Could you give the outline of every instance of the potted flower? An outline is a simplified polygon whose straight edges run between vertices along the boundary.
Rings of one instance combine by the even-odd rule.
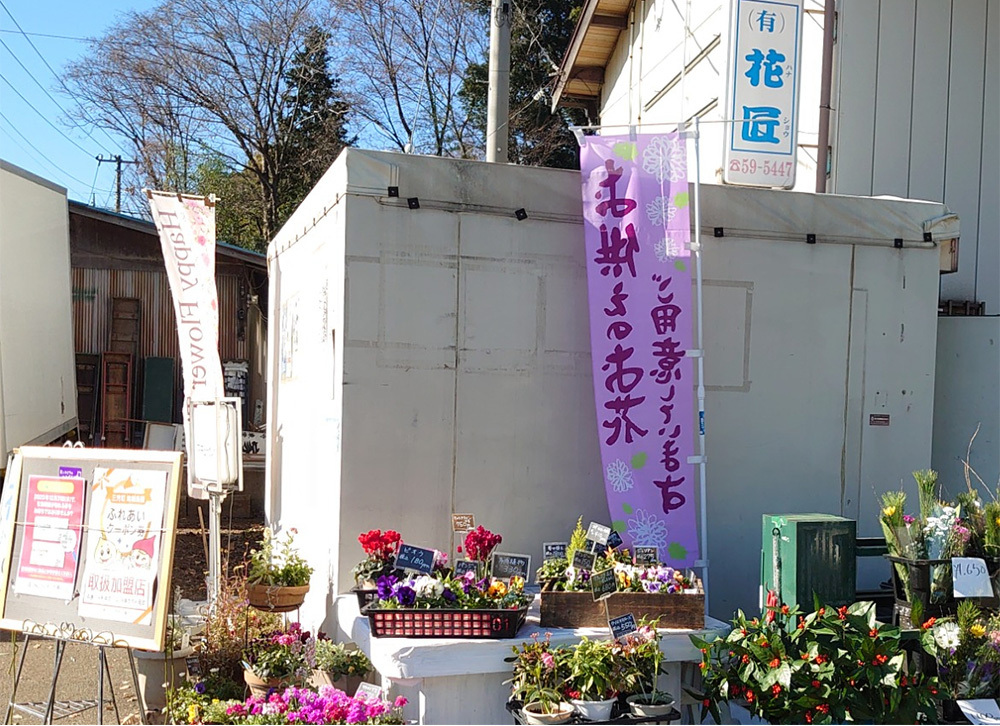
[[[601,641],[593,641],[584,636],[570,651],[567,664],[569,671],[569,676],[562,690],[582,717],[590,721],[605,721],[609,719],[619,691],[617,676],[618,665],[616,661],[613,642]]]
[[[511,702],[520,705],[522,716],[528,724],[558,724],[567,722],[574,714],[574,707],[563,698],[561,689],[569,674],[566,664],[566,650],[553,648],[550,642],[551,634],[547,634],[541,642],[535,632],[530,643],[522,643],[520,649],[516,645],[512,648],[514,655],[505,660],[513,663],[513,677],[506,682],[512,685]]]
[[[921,625],[920,631],[922,648],[935,659],[945,719],[949,721],[961,720],[961,713],[953,701],[969,699],[994,699],[1000,696],[1000,613],[985,614],[975,602],[964,600],[958,605],[956,617],[930,618]]]
[[[394,575],[383,576],[378,580],[376,598],[366,609],[374,637],[417,637],[512,638],[524,621],[532,596],[524,592],[523,578],[513,577],[508,581],[477,579],[476,573],[468,572],[456,578],[446,570],[436,570],[432,574],[398,577]]]
[[[311,673],[311,667],[307,645],[310,640],[309,633],[302,631],[300,624],[296,622],[281,630],[260,636],[248,644],[243,656],[244,678],[253,695],[266,696],[270,691],[306,681]]]
[[[247,593],[250,605],[258,609],[274,612],[288,612],[301,606],[309,589],[309,582],[313,570],[292,545],[296,529],[289,529],[283,539],[277,543],[270,529],[265,528],[259,547],[251,550],[247,576]]]
[[[373,666],[367,656],[353,645],[341,644],[321,637],[314,642],[314,660],[312,676],[309,683],[317,688],[324,685],[331,685],[347,693],[354,693],[360,685],[373,670]]]
[[[242,702],[232,701],[224,704],[225,719],[216,723],[241,724],[292,724],[315,723],[328,724],[341,723],[364,724],[404,724],[402,709],[408,701],[401,695],[393,702],[361,695],[353,697],[331,686],[322,686],[316,691],[303,688],[291,687],[267,697],[254,695]]]
[[[374,529],[359,535],[358,540],[365,554],[365,559],[356,565],[352,570],[355,581],[354,591],[357,595],[360,609],[373,600],[377,581],[380,577],[399,572],[393,564],[401,542],[401,535],[393,530],[388,530],[383,533],[380,529]]]
[[[914,723],[933,712],[934,695],[937,691],[935,679],[919,674],[907,674],[904,668],[906,654],[900,644],[900,628],[876,622],[874,602],[861,602],[839,608],[819,606],[812,613],[801,615],[798,608],[780,604],[772,591],[763,617],[750,619],[738,611],[730,635],[710,642],[692,635],[691,642],[702,651],[702,692],[688,691],[703,702],[702,721],[710,712],[717,723],[721,723],[720,705],[728,701],[741,702],[755,716],[771,723],[805,724],[858,722],[863,723]]]
[[[658,688],[660,669],[664,655],[660,648],[660,637],[655,622],[641,622],[637,631],[621,638],[613,647],[620,664],[620,678],[622,690],[631,694],[626,699],[632,714],[639,717],[665,716],[672,710],[675,699],[671,694]]]
[[[492,554],[498,545],[502,543],[502,536],[492,532],[481,525],[468,532],[464,540],[464,549],[466,558],[471,561],[477,562],[477,574],[488,577],[490,575],[491,559]]]

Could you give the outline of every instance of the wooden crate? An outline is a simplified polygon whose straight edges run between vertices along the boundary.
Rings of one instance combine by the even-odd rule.
[[[638,622],[641,617],[653,618],[660,617],[659,628],[704,629],[704,594],[699,587],[698,594],[675,594],[667,595],[646,593],[618,592],[607,598],[607,611],[604,601],[594,601],[591,592],[542,591],[541,597],[540,627],[608,627],[608,618],[632,613]]]

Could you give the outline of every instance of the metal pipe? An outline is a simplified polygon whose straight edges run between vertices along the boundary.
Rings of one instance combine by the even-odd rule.
[[[818,146],[816,177],[816,193],[823,193],[827,192],[827,170],[829,155],[829,133],[831,110],[832,67],[833,51],[836,17],[836,0],[826,0],[824,11],[823,46],[822,51],[821,90],[819,113]]]
[[[703,285],[701,231],[700,174],[700,128],[699,120],[696,116],[694,120],[695,178],[693,203],[694,221],[694,242],[691,246],[695,257],[696,271],[697,320],[696,332],[697,338],[696,344],[700,352],[697,360],[698,435],[700,519],[701,530],[700,551],[703,590],[705,594],[705,616],[709,615],[709,577],[706,460],[705,417],[704,352],[703,317]]]

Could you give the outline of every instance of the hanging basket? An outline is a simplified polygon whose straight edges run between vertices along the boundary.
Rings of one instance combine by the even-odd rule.
[[[259,610],[271,612],[288,612],[296,609],[301,606],[310,587],[308,584],[303,586],[280,586],[261,584],[254,584],[247,587],[248,600],[251,606]]]
[[[244,668],[244,680],[248,686],[253,696],[260,698],[267,698],[270,693],[274,691],[282,691],[286,686],[293,685],[294,680],[290,678],[281,678],[263,679],[259,677],[250,670]]]

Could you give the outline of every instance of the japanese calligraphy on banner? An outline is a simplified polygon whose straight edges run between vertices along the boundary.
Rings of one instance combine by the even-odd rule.
[[[675,133],[637,136],[586,136],[582,143],[583,212],[588,263],[588,282],[595,398],[605,486],[613,525],[628,546],[656,546],[665,562],[674,566],[691,566],[698,557],[693,466],[686,461],[694,452],[694,403],[691,359],[685,355],[692,340],[690,222],[685,140]]]
[[[799,63],[802,31],[803,0],[734,0],[730,31],[729,102],[729,118],[733,119],[725,138],[724,183],[769,187],[792,188],[795,182],[798,117]]]
[[[219,350],[218,321],[218,300],[215,273],[215,205],[206,198],[150,191],[148,195],[153,216],[159,235],[172,295],[178,329],[186,405],[189,399],[209,400],[226,395]],[[201,484],[192,480],[190,466],[188,472],[188,494],[194,498],[207,499],[208,495]],[[193,459],[193,442],[186,406],[184,412],[186,450],[189,462]]]
[[[87,556],[81,584],[80,615],[145,625],[151,622],[154,585],[157,573],[163,529],[166,471],[114,469],[99,467],[94,469],[94,483],[88,518]]]
[[[14,588],[15,592],[65,600],[72,600],[80,549],[86,484],[82,478],[64,478],[31,476],[29,480],[25,522],[25,531]]]

